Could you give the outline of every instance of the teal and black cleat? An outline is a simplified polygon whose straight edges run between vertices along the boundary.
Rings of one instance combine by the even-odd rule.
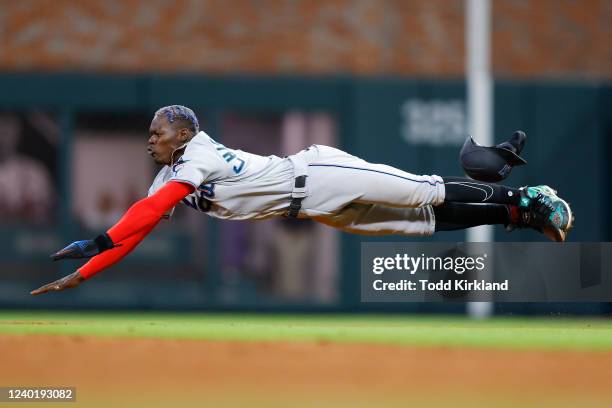
[[[517,227],[529,227],[537,230],[543,233],[552,240],[558,242],[562,242],[566,240],[567,233],[573,226],[574,218],[570,207],[568,203],[557,196],[557,192],[548,186],[543,185],[539,186],[521,188],[521,201],[519,207],[521,214],[521,220]]]
[[[548,186],[544,185],[529,187],[523,187],[520,189],[521,193],[521,201],[519,206],[524,208],[528,208],[533,199],[537,200],[539,196],[544,198],[547,197],[556,196],[557,191]]]

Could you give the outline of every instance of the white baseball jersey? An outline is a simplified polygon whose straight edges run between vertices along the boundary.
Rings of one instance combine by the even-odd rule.
[[[195,187],[195,191],[183,200],[183,204],[217,218],[228,219],[262,219],[283,213],[288,205],[292,189],[293,169],[290,160],[272,155],[266,157],[228,148],[215,141],[204,132],[199,132],[188,144],[182,157],[171,166],[164,166],[158,174],[149,190],[149,195],[153,194],[167,182],[171,180],[189,183]]]
[[[262,219],[285,214],[291,201],[294,188],[294,170],[299,166],[301,171],[307,173],[305,192],[299,217],[312,219],[349,232],[371,234],[432,235],[435,229],[435,217],[431,206],[441,204],[444,200],[444,183],[439,176],[417,176],[386,165],[370,163],[340,150],[328,146],[316,145],[287,158],[272,156],[266,157],[228,148],[210,138],[205,132],[199,132],[188,144],[182,157],[174,164],[161,169],[149,190],[150,196],[170,180],[187,182],[197,189],[183,200],[184,204],[214,217],[226,219]]]

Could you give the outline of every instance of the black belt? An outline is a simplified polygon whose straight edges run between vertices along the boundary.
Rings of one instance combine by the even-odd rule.
[[[301,209],[302,202],[305,197],[293,197],[290,203],[289,209],[286,214],[287,217],[293,218],[297,218]],[[295,182],[294,184],[295,188],[304,188],[306,181],[306,175],[302,175],[295,178]]]

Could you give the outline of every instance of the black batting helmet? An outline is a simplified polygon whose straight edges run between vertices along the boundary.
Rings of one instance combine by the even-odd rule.
[[[471,136],[467,138],[460,152],[460,163],[467,175],[476,180],[488,182],[497,182],[506,178],[510,173],[514,166],[523,165],[527,163],[524,159],[519,156],[525,144],[526,138],[526,134],[521,131],[515,131],[509,140],[498,145],[489,147],[480,145],[474,141]]]

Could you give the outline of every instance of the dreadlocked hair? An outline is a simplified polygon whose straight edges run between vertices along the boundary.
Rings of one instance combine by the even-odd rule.
[[[163,107],[156,111],[155,116],[164,114],[170,124],[177,125],[185,127],[191,131],[195,136],[199,131],[199,123],[197,118],[193,110],[187,107],[180,105],[172,105]]]

